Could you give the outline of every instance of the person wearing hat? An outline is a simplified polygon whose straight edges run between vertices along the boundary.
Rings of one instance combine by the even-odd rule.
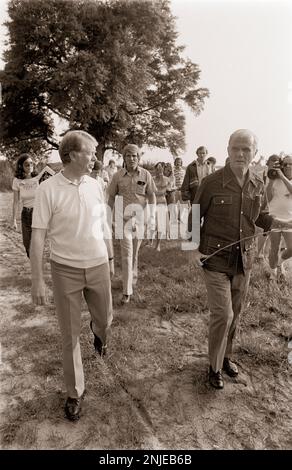
[[[115,220],[121,220],[122,227],[116,227],[116,238],[118,228],[121,248],[123,293],[121,303],[125,304],[129,302],[138,278],[138,253],[144,234],[145,223],[147,219],[147,203],[149,203],[150,215],[150,228],[154,230],[155,226],[156,187],[152,177],[149,171],[139,166],[140,154],[138,146],[133,144],[127,144],[122,151],[124,162],[124,167],[116,172],[113,177],[108,189],[108,204],[112,210],[115,206]],[[117,200],[115,196],[120,196]]]

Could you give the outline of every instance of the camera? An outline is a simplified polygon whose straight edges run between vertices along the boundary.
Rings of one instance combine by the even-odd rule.
[[[276,161],[273,161],[273,167],[268,170],[267,175],[269,179],[274,179],[278,178],[278,172],[279,168],[282,172],[282,161],[280,157],[276,157],[278,158],[274,160]]]

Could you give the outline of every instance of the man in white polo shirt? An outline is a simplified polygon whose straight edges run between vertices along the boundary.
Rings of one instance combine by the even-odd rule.
[[[81,307],[82,293],[86,301],[91,317],[90,325],[94,336],[94,348],[101,357],[105,354],[107,337],[112,319],[112,303],[110,277],[113,272],[113,251],[110,232],[106,220],[103,190],[98,182],[89,176],[96,160],[95,154],[97,143],[92,136],[82,131],[70,131],[64,136],[59,148],[59,153],[65,169],[41,184],[37,190],[36,194],[32,225],[31,262],[32,272],[32,297],[35,304],[40,305],[45,304],[45,287],[43,277],[42,261],[46,231],[50,240],[51,250],[51,267],[54,297],[62,338],[64,375],[67,392],[65,411],[67,418],[73,421],[78,419],[84,394],[84,376],[80,348]]]

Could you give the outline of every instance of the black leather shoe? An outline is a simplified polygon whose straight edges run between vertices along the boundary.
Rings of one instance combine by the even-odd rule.
[[[238,374],[238,369],[235,363],[233,363],[228,357],[224,358],[222,370],[226,372],[228,376],[232,377],[236,377]]]
[[[81,404],[85,396],[85,390],[80,398],[74,398],[68,397],[65,404],[65,414],[68,419],[72,421],[76,421],[80,419]]]
[[[123,305],[128,304],[130,302],[131,296],[129,295],[125,295],[125,293],[122,297],[120,302],[122,306]]]
[[[102,343],[101,339],[93,332],[92,323],[92,321],[90,321],[90,327],[93,333],[94,337],[94,347],[96,352],[102,357],[106,355],[107,345]]]
[[[211,366],[210,365],[209,372],[209,382],[211,386],[217,389],[223,389],[224,385],[222,374],[220,369],[218,372],[214,372]]]

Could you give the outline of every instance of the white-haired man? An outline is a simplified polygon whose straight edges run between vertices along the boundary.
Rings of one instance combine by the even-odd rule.
[[[40,305],[45,303],[45,288],[43,277],[42,261],[45,237],[47,231],[51,246],[51,268],[54,298],[62,337],[64,374],[67,396],[65,407],[66,417],[73,421],[78,420],[85,391],[83,369],[80,348],[81,308],[82,294],[86,300],[91,317],[90,326],[94,336],[95,351],[101,356],[105,354],[107,339],[112,319],[112,303],[110,277],[113,272],[113,251],[110,232],[107,223],[102,186],[89,175],[92,171],[96,158],[95,154],[97,142],[91,135],[82,131],[69,131],[60,142],[59,153],[65,169],[41,184],[36,194],[32,225],[31,262],[32,274],[32,295],[34,303]]]
[[[116,213],[122,211],[122,214],[117,214],[122,222],[122,233],[120,238],[122,265],[122,275],[123,289],[122,304],[128,303],[133,292],[133,286],[137,283],[138,273],[138,254],[141,243],[144,236],[144,224],[146,221],[146,205],[149,203],[151,223],[155,225],[155,210],[156,198],[155,194],[156,188],[152,177],[149,171],[139,166],[140,155],[138,146],[133,144],[127,144],[123,150],[124,168],[120,169],[114,174],[108,190],[109,197],[108,203],[112,210],[114,208],[116,195],[122,197],[122,205],[115,208]],[[132,226],[138,221],[138,231]]]
[[[214,388],[222,389],[224,385],[221,370],[225,371],[230,377],[235,377],[239,374],[237,367],[230,359],[232,351],[232,344],[239,315],[243,308],[247,292],[254,252],[254,243],[255,225],[262,227],[266,232],[272,228],[281,226],[281,222],[266,213],[261,212],[261,205],[264,188],[264,182],[248,168],[257,153],[257,137],[250,131],[243,128],[234,132],[230,137],[228,147],[229,162],[221,169],[203,180],[193,203],[200,204],[200,214],[203,219],[199,249],[195,253],[195,263],[203,268],[210,312],[209,335],[209,382]]]

